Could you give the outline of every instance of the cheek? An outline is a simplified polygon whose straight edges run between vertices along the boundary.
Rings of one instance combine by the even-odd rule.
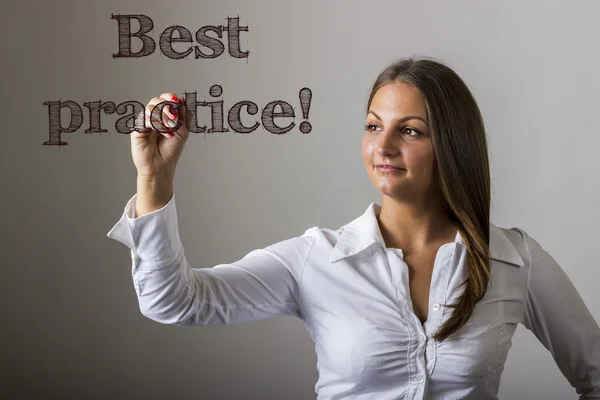
[[[372,147],[366,139],[363,139],[361,146],[361,153],[366,163],[371,157],[372,151]]]
[[[419,170],[423,173],[428,173],[432,171],[434,166],[434,157],[433,152],[428,149],[418,149],[418,150],[407,155],[409,159],[408,161]]]

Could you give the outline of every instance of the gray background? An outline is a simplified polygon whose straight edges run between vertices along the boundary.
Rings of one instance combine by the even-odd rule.
[[[470,86],[482,110],[490,141],[492,188],[492,221],[503,227],[522,227],[553,255],[574,283],[596,320],[600,320],[598,237],[600,193],[599,135],[600,2],[596,1],[264,1],[6,1],[1,15],[2,48],[1,101],[4,142],[2,149],[2,241],[0,283],[2,378],[0,393],[16,398],[179,399],[315,398],[316,360],[313,342],[300,320],[285,316],[236,326],[185,328],[158,324],[140,315],[131,277],[129,249],[105,236],[136,189],[136,171],[131,158],[129,137],[114,131],[115,114],[102,117],[106,134],[85,134],[88,118],[77,133],[63,134],[64,147],[42,146],[48,138],[48,117],[44,100],[143,102],[166,91],[197,91],[199,100],[209,100],[208,87],[220,83],[226,108],[241,100],[252,100],[261,107],[278,98],[294,105],[297,125],[302,121],[297,92],[305,85],[314,91],[309,120],[314,130],[305,136],[296,128],[286,135],[274,135],[261,128],[246,136],[234,133],[192,135],[185,148],[175,180],[180,233],[191,266],[201,268],[238,260],[250,251],[301,234],[312,225],[336,229],[363,213],[370,202],[382,200],[368,179],[360,152],[368,90],[379,71],[394,59],[414,54],[434,57],[454,68]],[[157,49],[149,58],[112,59],[117,50],[117,24],[109,14],[147,14],[154,22],[153,39],[169,26],[179,24],[194,32],[204,25],[225,25],[228,17],[238,16],[249,32],[241,32],[241,49],[251,51],[248,59],[221,58],[170,60]],[[515,333],[499,392],[500,399],[573,399],[577,397],[545,348],[521,325]],[[250,126],[257,118],[249,116],[243,121]]]

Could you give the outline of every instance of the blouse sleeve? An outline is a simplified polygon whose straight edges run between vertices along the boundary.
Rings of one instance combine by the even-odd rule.
[[[129,246],[132,262],[132,275],[141,313],[152,320],[162,323],[188,326],[199,325],[224,325],[248,322],[281,315],[292,315],[301,318],[298,297],[298,287],[305,260],[316,238],[310,235],[310,229],[304,234],[248,253],[240,260],[227,264],[221,264],[208,268],[191,268],[185,256],[184,249],[179,236],[176,206],[174,194],[166,205],[162,208],[134,219],[136,194],[128,202],[119,222],[108,232],[107,236]]]
[[[534,239],[525,232],[526,246],[531,261],[530,265],[527,290],[527,304],[525,313],[524,326],[533,333],[546,349],[550,351],[558,367],[582,400],[600,399],[600,328],[571,281],[564,271],[549,253]]]

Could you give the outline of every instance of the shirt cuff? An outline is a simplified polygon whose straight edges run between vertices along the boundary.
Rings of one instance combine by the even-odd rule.
[[[164,266],[176,258],[182,247],[178,229],[177,213],[174,193],[165,206],[134,219],[137,192],[127,203],[119,221],[112,227],[106,236],[124,244],[129,248],[137,260],[143,262],[144,269],[155,269]]]

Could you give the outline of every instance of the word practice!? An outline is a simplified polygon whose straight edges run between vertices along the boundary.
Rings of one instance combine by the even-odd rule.
[[[241,134],[249,134],[258,128],[261,124],[269,132],[275,134],[285,134],[294,128],[296,124],[292,121],[286,126],[280,126],[274,122],[276,118],[292,118],[296,117],[293,106],[284,100],[271,101],[263,108],[260,117],[260,123],[256,122],[251,126],[245,126],[242,122],[242,112],[251,115],[256,115],[259,110],[257,103],[247,100],[235,103],[227,112],[227,123],[232,130]],[[124,115],[115,122],[115,128],[118,133],[128,134],[137,128],[145,127],[145,105],[137,101],[127,101],[117,105],[113,102],[99,100],[92,102],[86,102],[82,105],[88,109],[89,121],[89,126],[85,133],[97,133],[108,132],[101,125],[102,114],[113,114]],[[186,100],[186,124],[189,131],[195,133],[221,133],[230,131],[224,125],[224,100],[212,101],[198,101],[196,92],[183,92]],[[64,100],[43,102],[48,107],[49,125],[49,141],[42,143],[46,145],[63,146],[68,144],[61,140],[61,133],[74,133],[83,125],[83,111],[79,104],[70,100]],[[304,121],[300,123],[299,130],[304,134],[308,134],[312,129],[311,123],[307,122],[312,98],[312,90],[304,86],[299,92],[300,104]],[[198,107],[205,107],[210,110],[211,127],[198,126]],[[210,97],[220,97],[223,91],[221,85],[212,85],[209,90]],[[61,113],[63,109],[70,109],[70,119],[67,127],[63,127]],[[167,105],[178,107],[177,103],[170,101],[165,101],[155,106],[161,109]],[[162,130],[151,127],[164,133],[175,131],[181,127],[181,121],[175,127]],[[127,114],[129,109],[133,110]]]

